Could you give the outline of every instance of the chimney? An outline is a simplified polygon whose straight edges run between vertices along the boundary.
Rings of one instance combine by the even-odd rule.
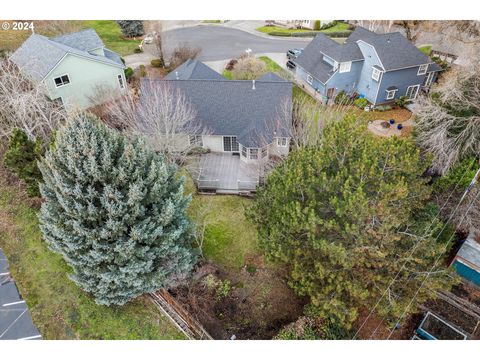
[[[255,80],[252,80],[252,90],[255,90],[256,89],[255,84]]]
[[[175,71],[176,80],[179,80],[179,76],[178,71]]]

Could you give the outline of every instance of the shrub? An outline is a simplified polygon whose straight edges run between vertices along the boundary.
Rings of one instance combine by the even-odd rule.
[[[143,21],[139,20],[121,20],[116,22],[119,25],[124,36],[129,37],[133,37],[140,36],[144,35],[144,30]]]
[[[349,37],[352,32],[351,30],[345,30],[341,31],[334,31],[326,33],[324,34],[326,35],[333,38],[344,38]]]
[[[403,108],[405,107],[407,100],[406,96],[400,96],[399,99],[396,100],[395,103],[398,107]]]
[[[282,36],[287,37],[292,36],[292,33],[284,31],[271,31],[273,32],[269,32],[268,35],[275,36]]]
[[[335,104],[348,105],[352,103],[352,99],[348,96],[344,90],[341,90],[337,95],[334,100]]]
[[[354,101],[354,105],[361,109],[364,109],[368,104],[368,100],[364,98],[359,98]]]
[[[314,30],[316,30],[317,31],[321,29],[321,21],[319,20],[315,20],[314,25]]]
[[[172,53],[169,63],[169,67],[173,69],[176,68],[185,62],[190,59],[195,59],[202,50],[198,47],[191,47],[187,45],[183,44],[175,48]]]
[[[234,66],[238,63],[238,60],[234,59],[233,59],[229,61],[225,67],[225,70],[229,71],[233,70]]]
[[[393,108],[389,105],[378,105],[380,106],[376,106],[374,110],[377,111],[383,112],[384,111],[390,110]]]
[[[32,197],[40,195],[39,188],[39,183],[42,179],[41,173],[37,166],[37,162],[41,157],[43,151],[42,150],[41,141],[38,140],[34,142],[28,138],[25,132],[19,129],[15,128],[12,133],[9,141],[7,150],[4,157],[4,163],[6,167],[20,178],[25,183],[28,196]]]
[[[127,67],[124,71],[126,79],[128,80],[133,76],[134,72],[132,68],[131,67]]]
[[[151,65],[154,67],[161,68],[159,67],[164,67],[164,63],[162,59],[154,59],[152,60],[151,61]]]
[[[134,53],[139,54],[139,53],[143,53],[143,50],[139,47],[138,47],[134,49]]]
[[[438,56],[432,56],[431,59],[443,69],[445,70],[446,69],[449,67],[449,63],[447,61],[443,60]]]
[[[145,77],[146,75],[146,70],[145,65],[141,64],[139,67],[139,76],[141,77]]]
[[[232,71],[232,75],[233,79],[238,80],[251,80],[256,79],[260,76],[266,72],[266,66],[265,62],[257,58],[253,57],[247,57],[239,60]]]

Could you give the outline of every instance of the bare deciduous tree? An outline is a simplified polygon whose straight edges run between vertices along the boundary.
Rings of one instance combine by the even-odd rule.
[[[47,90],[43,84],[35,84],[22,74],[15,64],[7,60],[0,61],[0,137],[9,137],[14,128],[18,128],[24,131],[30,139],[40,138],[45,140],[49,139],[51,133],[59,128],[66,120],[67,115],[63,106],[61,103],[48,99],[47,94]]]
[[[443,174],[460,160],[468,156],[480,157],[480,66],[478,63],[469,68],[465,68],[447,73],[442,82],[433,94],[427,97],[418,98],[418,103],[415,108],[417,137],[419,144],[434,155],[433,169]]]
[[[124,129],[127,133],[144,135],[154,149],[163,153],[169,160],[179,163],[184,163],[187,155],[198,145],[193,137],[197,135],[208,134],[208,130],[198,121],[195,110],[181,90],[165,82],[151,81],[145,81],[141,87],[141,96],[137,100],[133,95],[128,94],[111,101],[106,105],[109,116],[108,122],[117,128]]]
[[[253,57],[241,57],[235,65],[232,71],[232,75],[233,79],[238,80],[252,80],[256,79],[266,72],[266,67],[265,63],[261,60],[252,56]]]
[[[189,59],[194,59],[200,54],[201,50],[199,47],[190,47],[188,44],[184,43],[176,47],[173,51],[169,61],[169,67],[173,69],[179,66]]]
[[[155,49],[154,54],[161,62],[163,68],[165,65],[165,57],[166,59],[165,53],[166,45],[164,33],[163,24],[161,21],[156,21],[149,26],[152,32],[153,41],[154,49]]]

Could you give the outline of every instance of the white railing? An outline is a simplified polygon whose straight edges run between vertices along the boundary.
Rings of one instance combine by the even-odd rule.
[[[237,184],[239,192],[240,191],[255,191],[259,184],[259,182],[258,180],[254,181],[249,181],[237,180]]]

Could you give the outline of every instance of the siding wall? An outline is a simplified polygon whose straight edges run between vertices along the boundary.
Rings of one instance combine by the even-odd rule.
[[[372,79],[372,67],[376,65],[382,67],[379,59],[375,52],[373,47],[363,42],[359,41],[358,45],[364,57],[364,64],[361,71],[357,88],[357,92],[362,95],[370,102],[375,104],[375,102],[380,83],[382,79],[380,78],[379,82]]]
[[[302,67],[298,66],[296,68],[296,75],[310,86],[315,90],[317,90],[321,95],[326,96],[326,90],[325,85],[321,83],[321,82],[314,78],[312,84],[308,84],[307,79],[308,72],[305,71]]]
[[[213,152],[223,152],[223,137],[218,135],[203,135],[203,148],[208,149]]]
[[[93,105],[90,98],[95,96],[96,89],[100,86],[113,91],[121,91],[117,77],[118,75],[122,76],[126,88],[127,86],[122,68],[106,64],[72,55],[67,55],[62,61],[48,76],[44,81],[48,89],[52,99],[62,98],[66,106],[70,108],[85,109]],[[69,84],[56,88],[53,78],[68,74],[70,80]]]
[[[335,94],[339,94],[338,93],[343,90],[348,94],[351,94],[355,92],[358,84],[363,65],[363,61],[356,61],[352,62],[350,72],[339,73],[338,71],[327,81],[326,88],[335,88]]]
[[[390,101],[386,99],[386,89],[391,86],[394,86],[398,88],[398,90],[395,94],[395,99],[405,95],[408,87],[412,85],[418,85],[422,86],[425,80],[428,73],[423,75],[417,75],[418,67],[409,68],[394,71],[384,72],[381,83],[379,89],[378,96],[376,100],[376,104],[384,103]]]

